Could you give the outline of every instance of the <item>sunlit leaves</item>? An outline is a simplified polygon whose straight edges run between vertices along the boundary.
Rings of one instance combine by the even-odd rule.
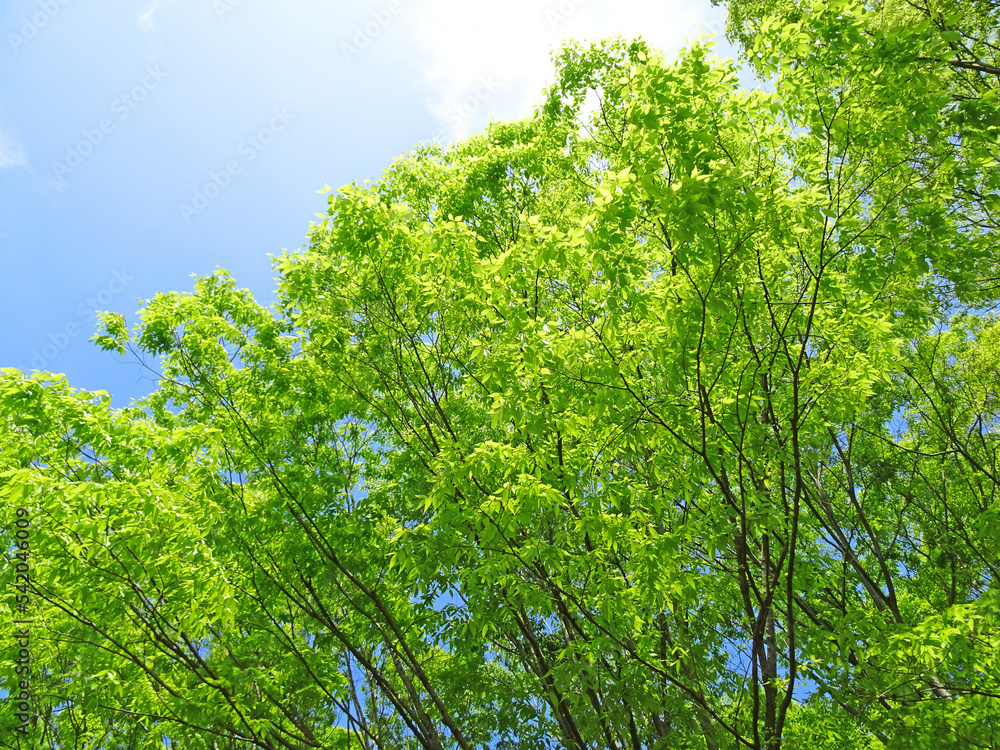
[[[44,602],[46,676],[73,708],[113,727],[151,733],[141,714],[178,742],[330,747],[701,747],[930,746],[931,738],[986,744],[997,714],[996,629],[997,325],[981,308],[950,317],[964,299],[991,304],[996,176],[990,96],[935,57],[971,38],[958,17],[915,20],[910,9],[842,3],[738,2],[733,14],[773,91],[739,91],[734,66],[697,41],[670,62],[641,42],[570,43],[555,55],[557,79],[532,117],[498,124],[447,149],[426,145],[396,159],[377,182],[322,189],[330,204],[301,250],[276,256],[278,303],[266,309],[223,270],[196,280],[192,292],[156,295],[130,331],[121,316],[103,316],[100,347],[159,360],[160,387],[139,405],[115,412],[106,395],[76,392],[56,378],[5,371],[0,383],[3,507],[27,503],[40,520],[38,594]],[[48,722],[69,733],[74,713]],[[961,711],[974,712],[978,725],[962,727]],[[95,632],[115,645],[94,649]],[[86,670],[98,681],[76,687]]]

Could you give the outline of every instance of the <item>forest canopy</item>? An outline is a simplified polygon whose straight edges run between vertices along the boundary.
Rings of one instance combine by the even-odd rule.
[[[278,303],[263,307],[224,270],[197,280],[192,291],[157,294],[132,321],[106,313],[95,342],[156,369],[157,390],[125,409],[112,408],[108,393],[77,390],[56,374],[0,370],[0,502],[4,543],[0,747],[109,749],[455,748],[584,749],[1000,748],[1000,502],[997,495],[1000,370],[999,10],[992,0],[733,0],[727,33],[766,87],[740,89],[735,61],[716,59],[703,39],[669,59],[640,40],[569,43],[554,54],[555,80],[529,118],[504,122],[448,147],[426,143],[397,158],[378,181],[328,190],[329,208],[300,250],[277,256]],[[16,645],[30,621],[30,663]]]

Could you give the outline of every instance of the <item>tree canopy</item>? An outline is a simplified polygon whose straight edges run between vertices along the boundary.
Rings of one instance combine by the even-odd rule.
[[[703,39],[669,59],[639,40],[567,44],[554,55],[556,78],[530,118],[500,123],[449,147],[425,144],[398,158],[376,182],[329,190],[329,207],[300,250],[276,257],[279,302],[265,308],[223,271],[198,279],[192,292],[157,294],[133,324],[107,313],[97,344],[145,360],[160,373],[156,391],[125,409],[112,409],[107,393],[76,390],[58,375],[3,370],[0,381],[0,500],[5,514],[4,645],[30,627],[30,680],[19,672],[16,648],[0,652],[0,689],[27,695],[35,721],[3,713],[3,748],[414,748],[727,749],[1000,748],[1000,503],[997,492],[1000,391],[998,111],[998,7],[983,1],[733,0],[729,31],[767,90],[741,90],[734,61],[716,59]]]

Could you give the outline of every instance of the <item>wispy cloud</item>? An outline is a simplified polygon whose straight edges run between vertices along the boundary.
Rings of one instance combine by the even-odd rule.
[[[617,33],[628,39],[640,35],[653,45],[668,51],[677,51],[686,40],[696,38],[702,31],[717,32],[723,29],[725,11],[721,8],[703,9],[698,3],[649,3],[643,0],[507,0],[503,4],[471,3],[466,0],[426,0],[414,33],[432,55],[424,73],[436,96],[428,105],[440,124],[457,136],[481,129],[491,117],[522,117],[538,98],[543,87],[551,83],[552,67],[549,53],[567,38],[594,39]],[[458,128],[449,127],[450,113],[480,87],[484,76],[495,75],[502,70],[504,93],[491,97],[467,117]]]
[[[417,23],[416,35],[432,52],[430,63],[423,73],[435,93],[435,99],[429,103],[430,110],[451,135],[466,135],[482,128],[491,117],[512,117],[525,114],[540,91],[549,68],[548,43],[558,41],[547,25],[541,4],[534,0],[509,0],[503,4],[470,3],[465,0],[429,0]],[[473,112],[456,128],[449,120],[449,111],[481,86],[482,77],[494,77],[497,71],[503,71],[504,93]]]
[[[0,132],[0,168],[9,168],[27,165],[27,156],[22,146],[1,131]]]

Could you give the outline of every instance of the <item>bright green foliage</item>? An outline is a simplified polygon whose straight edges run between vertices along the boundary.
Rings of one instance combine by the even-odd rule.
[[[929,26],[904,34],[892,15],[842,3],[796,4],[793,21],[764,17],[752,42],[775,91],[739,91],[734,67],[698,42],[670,62],[639,41],[566,46],[556,55],[557,80],[532,118],[500,124],[446,149],[427,145],[399,158],[374,185],[340,187],[303,250],[278,257],[279,304],[263,309],[223,271],[197,281],[193,293],[157,295],[134,328],[108,315],[99,345],[161,360],[158,391],[126,411],[50,376],[6,372],[0,382],[0,498],[32,512],[33,603],[38,646],[34,687],[47,746],[156,747],[166,735],[179,748],[851,748],[997,747],[1000,742],[1000,604],[996,587],[1000,521],[996,492],[1000,325],[987,311],[995,301],[997,167],[993,111],[957,103],[960,88]],[[919,41],[920,75],[895,65]],[[596,112],[584,111],[589,91],[600,95]]]

